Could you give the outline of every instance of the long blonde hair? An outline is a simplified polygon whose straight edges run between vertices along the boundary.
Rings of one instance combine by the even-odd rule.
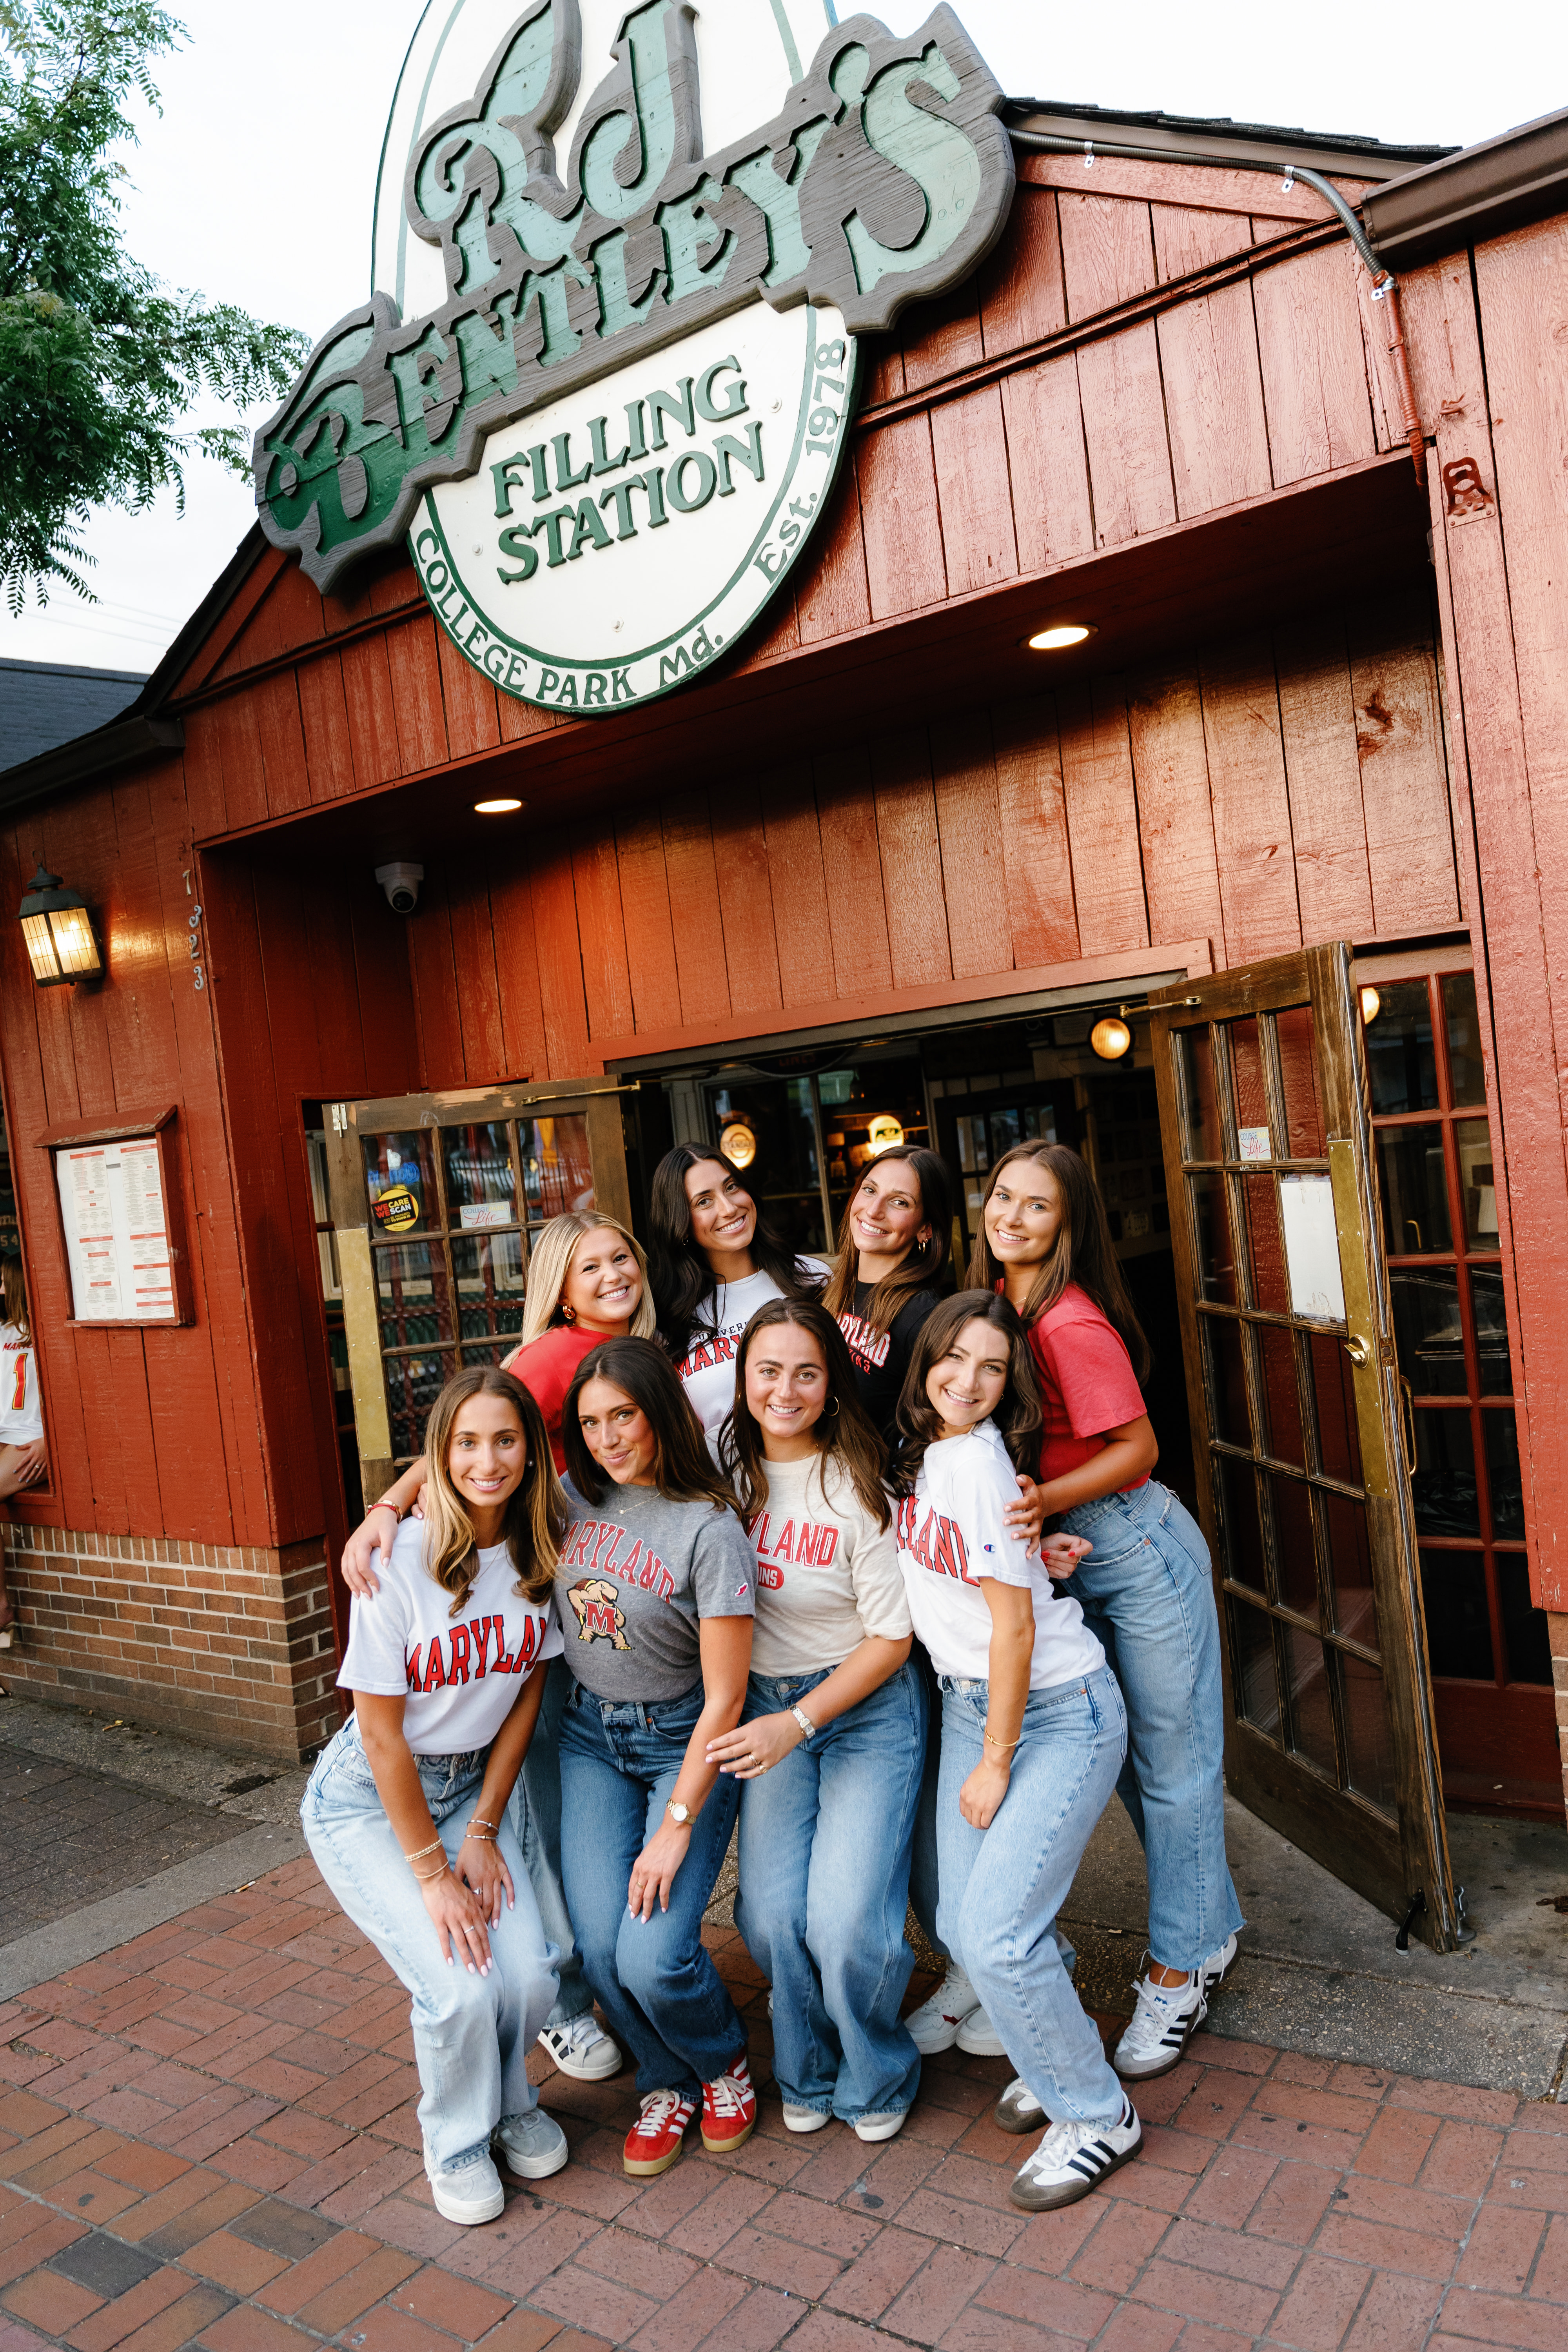
[[[17,1255],[0,1261],[0,1293],[3,1297],[5,1320],[16,1327],[22,1340],[30,1343],[32,1339],[28,1301],[23,1262]]]
[[[564,1213],[545,1224],[530,1253],[523,1322],[517,1345],[524,1346],[540,1337],[550,1327],[566,1320],[561,1311],[562,1294],[577,1243],[592,1233],[605,1228],[621,1237],[634,1256],[643,1286],[639,1304],[630,1324],[628,1336],[651,1339],[656,1329],[656,1314],[646,1255],[633,1234],[614,1216],[595,1213]]]
[[[426,1490],[425,1499],[424,1566],[435,1581],[453,1596],[448,1616],[460,1616],[479,1568],[474,1531],[465,1503],[450,1479],[448,1455],[454,1424],[462,1407],[479,1393],[502,1398],[516,1408],[529,1456],[523,1475],[507,1504],[501,1534],[518,1573],[517,1591],[537,1604],[550,1593],[567,1522],[566,1502],[554,1468],[542,1413],[532,1395],[515,1376],[494,1366],[479,1366],[458,1372],[439,1391],[426,1428]]]

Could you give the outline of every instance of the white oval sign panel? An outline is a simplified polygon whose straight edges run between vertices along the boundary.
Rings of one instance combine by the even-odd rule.
[[[830,0],[431,0],[404,61],[386,135],[373,229],[375,292],[318,344],[288,401],[256,437],[256,485],[261,525],[325,591],[370,551],[406,541],[431,606],[455,646],[507,693],[552,709],[606,713],[672,690],[732,648],[784,580],[826,507],[853,408],[858,335],[889,328],[903,306],[966,277],[1002,231],[1014,187],[999,89],[946,4],[904,37],[863,15],[837,23]]]

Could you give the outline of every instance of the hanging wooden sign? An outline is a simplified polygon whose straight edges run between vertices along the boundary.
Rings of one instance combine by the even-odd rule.
[[[516,16],[487,0],[458,0],[430,51],[416,100],[405,68],[388,135],[407,142],[395,236],[379,202],[375,257],[395,279],[319,343],[289,401],[256,437],[256,488],[262,527],[326,591],[362,556],[405,535],[434,612],[459,650],[510,695],[557,709],[601,712],[641,702],[693,678],[752,625],[787,576],[826,507],[855,395],[858,339],[972,272],[1005,225],[1015,181],[1000,89],[949,6],[904,39],[863,15],[829,27],[805,67],[795,26],[815,12],[805,0],[733,0],[700,16],[689,0],[538,0]],[[730,137],[705,147],[701,93],[710,83]],[[452,87],[481,29],[495,37],[473,81]],[[584,61],[598,57],[611,70],[583,95]],[[434,298],[405,322],[403,300]]]

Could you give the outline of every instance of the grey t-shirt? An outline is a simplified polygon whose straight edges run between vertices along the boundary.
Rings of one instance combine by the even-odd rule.
[[[609,1484],[602,1505],[588,1504],[568,1477],[563,1483],[570,1520],[556,1570],[556,1596],[568,1664],[576,1678],[593,1696],[608,1700],[669,1700],[684,1695],[700,1679],[699,1618],[753,1615],[755,1552],[737,1514],[702,1501],[667,1500],[652,1488]]]

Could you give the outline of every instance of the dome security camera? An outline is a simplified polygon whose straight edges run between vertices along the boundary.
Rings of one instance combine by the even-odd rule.
[[[409,862],[394,862],[380,866],[374,871],[374,878],[381,887],[389,905],[394,911],[405,916],[410,915],[416,907],[425,870],[422,865]]]

